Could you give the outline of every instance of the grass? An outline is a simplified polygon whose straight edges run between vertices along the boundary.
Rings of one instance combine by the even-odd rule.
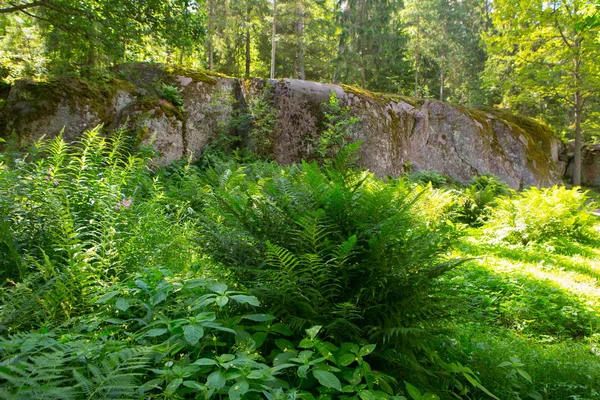
[[[573,243],[559,254],[550,246],[518,246],[485,244],[477,230],[470,230],[462,241],[455,255],[474,259],[442,279],[443,292],[453,296],[453,301],[463,307],[454,310],[454,323],[450,328],[455,352],[475,370],[479,372],[483,385],[502,399],[534,398],[549,399],[598,399],[600,395],[600,241],[594,240],[584,243]],[[499,368],[502,363],[510,362],[511,358],[520,360],[531,382],[511,370],[511,366]]]

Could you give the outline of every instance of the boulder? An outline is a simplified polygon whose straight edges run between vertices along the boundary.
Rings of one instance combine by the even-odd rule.
[[[400,176],[408,170],[434,170],[465,183],[478,174],[490,173],[498,176],[516,189],[531,186],[547,186],[560,183],[564,165],[559,159],[561,145],[548,127],[534,120],[493,109],[476,110],[437,101],[407,98],[395,95],[373,93],[348,86],[327,84],[289,79],[248,81],[183,69],[166,68],[152,64],[135,64],[121,67],[115,71],[123,78],[99,85],[72,78],[43,83],[28,81],[17,82],[11,89],[2,111],[0,133],[7,138],[14,130],[23,145],[42,136],[53,137],[63,130],[65,139],[74,140],[85,130],[101,123],[112,129],[125,124],[145,142],[152,142],[159,155],[157,162],[163,164],[193,154],[198,156],[210,141],[232,134],[231,119],[244,113],[249,103],[258,96],[264,96],[267,87],[277,120],[272,133],[272,157],[283,164],[310,158],[311,141],[318,137],[324,126],[324,105],[333,91],[360,121],[352,127],[352,140],[363,140],[359,161],[379,176]],[[588,182],[598,182],[600,174],[597,157],[590,162]],[[177,86],[180,99],[169,99],[161,93],[165,84]]]

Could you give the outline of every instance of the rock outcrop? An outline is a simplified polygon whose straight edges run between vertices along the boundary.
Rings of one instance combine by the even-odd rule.
[[[600,144],[590,145],[582,147],[582,152],[581,181],[582,185],[589,186],[600,187]],[[572,162],[568,164],[566,171],[566,176],[570,182],[572,178],[573,172],[573,164]],[[572,143],[567,146],[567,150],[565,153],[569,156],[565,158],[572,160],[573,154],[573,146]]]
[[[435,170],[465,183],[477,174],[491,173],[498,176],[515,188],[553,185],[561,181],[564,165],[559,160],[560,144],[547,127],[535,121],[496,110],[475,110],[436,101],[411,99],[393,95],[375,94],[350,87],[287,79],[267,82],[277,120],[273,134],[273,156],[278,162],[289,163],[309,158],[310,141],[318,136],[324,125],[323,106],[332,91],[361,119],[351,130],[354,140],[362,140],[361,163],[380,176],[399,176],[408,170]],[[14,131],[23,144],[40,136],[53,137],[64,129],[63,137],[72,141],[84,130],[101,123],[110,128],[125,125],[138,131],[144,141],[152,140],[163,164],[192,153],[198,155],[209,142],[228,134],[228,121],[243,112],[250,98],[264,95],[266,80],[247,81],[211,75],[196,71],[165,69],[159,66],[143,64],[120,69],[123,79],[94,85],[75,79],[47,83],[19,82],[13,86],[2,110],[0,133],[7,138]],[[179,88],[181,108],[159,95],[163,84],[175,85]]]

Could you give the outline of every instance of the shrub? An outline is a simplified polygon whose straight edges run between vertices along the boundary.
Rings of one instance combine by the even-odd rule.
[[[475,227],[481,226],[487,219],[492,208],[497,205],[497,199],[501,196],[507,196],[513,192],[508,185],[497,177],[492,175],[480,175],[473,178],[469,187],[465,189],[461,205],[458,211],[458,220]]]
[[[170,102],[174,105],[179,107],[183,106],[183,99],[180,91],[177,87],[172,85],[162,84],[160,93],[160,97]]]
[[[211,169],[206,172],[206,188],[210,188],[206,198],[201,243],[214,258],[230,268],[246,286],[269,306],[272,311],[298,331],[313,325],[322,325],[325,332],[336,340],[351,340],[370,331],[371,337],[383,337],[394,328],[423,318],[427,311],[427,293],[435,278],[456,265],[459,261],[446,259],[444,255],[457,235],[456,227],[451,224],[429,224],[414,211],[417,195],[404,182],[384,182],[367,173],[340,171],[334,168],[320,168],[313,163],[284,168],[271,164],[255,164],[244,167],[231,166],[220,170]],[[417,298],[424,301],[416,307]]]
[[[173,201],[166,202],[162,185],[154,179],[148,167],[148,160],[131,153],[132,143],[122,131],[109,138],[103,137],[97,128],[86,133],[79,143],[67,144],[59,137],[51,141],[38,143],[27,158],[16,159],[14,166],[0,171],[0,187],[5,188],[0,204],[3,213],[0,217],[0,261],[4,278],[9,278],[13,283],[2,288],[4,298],[13,298],[0,306],[0,319],[5,327],[31,326],[41,321],[49,323],[64,321],[88,311],[90,304],[85,295],[98,289],[98,285],[107,284],[123,279],[146,265],[160,265],[174,269],[190,268],[196,257],[192,251],[192,228],[186,205]]]
[[[277,137],[276,127],[277,119],[277,111],[274,106],[274,90],[273,86],[267,83],[264,87],[251,97],[248,102],[248,110],[249,118],[241,118],[250,121],[250,129],[248,133],[249,148],[260,157],[271,160],[274,156],[274,148]]]
[[[339,153],[350,143],[351,137],[351,128],[359,121],[359,117],[351,116],[350,111],[350,107],[343,106],[334,91],[331,92],[328,102],[323,104],[325,121],[325,129],[320,133],[318,137],[311,142],[317,160],[321,163],[325,163],[334,160]]]
[[[448,183],[448,178],[445,176],[440,174],[436,171],[432,170],[423,170],[407,175],[406,178],[409,182],[411,182],[423,185],[431,184],[435,188],[440,188],[444,186]]]
[[[530,243],[553,243],[558,244],[562,241],[574,240],[579,241],[590,238],[593,234],[592,227],[595,219],[587,212],[594,206],[587,202],[586,193],[578,188],[570,189],[560,186],[555,186],[551,188],[541,189],[533,187],[512,198],[505,197],[498,200],[498,206],[492,210],[489,220],[484,227],[484,232],[494,241],[502,241],[514,244],[526,245]]]

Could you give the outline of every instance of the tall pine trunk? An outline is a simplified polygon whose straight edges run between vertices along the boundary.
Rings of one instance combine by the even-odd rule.
[[[298,78],[302,80],[306,79],[305,75],[304,54],[304,43],[303,39],[304,33],[304,5],[300,2],[298,10],[298,20],[296,25],[297,45],[297,54],[296,61],[298,74]]]
[[[275,79],[275,69],[276,47],[276,28],[277,6],[277,0],[273,0],[273,13],[272,30],[271,45],[272,43],[271,50],[271,56],[270,75],[270,79]]]
[[[209,9],[208,22],[208,41],[207,45],[208,49],[208,57],[209,71],[214,71],[213,51],[214,53],[213,46],[213,30],[214,8],[214,0],[208,0]]]

